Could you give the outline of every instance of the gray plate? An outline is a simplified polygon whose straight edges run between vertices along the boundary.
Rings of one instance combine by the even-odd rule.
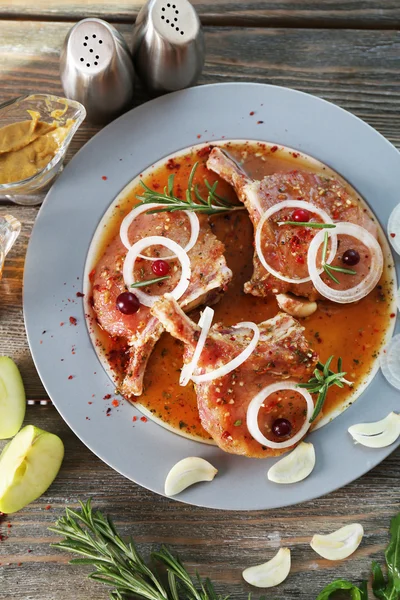
[[[280,486],[267,481],[266,473],[273,460],[248,459],[226,454],[217,448],[182,438],[151,422],[132,422],[132,416],[139,413],[126,402],[106,417],[104,395],[113,392],[113,387],[94,352],[85,324],[82,300],[75,295],[82,287],[83,270],[90,242],[100,220],[112,200],[134,176],[162,157],[200,141],[234,138],[264,140],[295,148],[317,158],[337,171],[349,181],[369,203],[385,230],[389,214],[398,202],[398,174],[400,170],[400,154],[387,140],[358,118],[321,99],[289,89],[259,84],[229,83],[193,88],[162,97],[130,111],[97,134],[72,160],[47,196],[36,221],[27,253],[24,283],[24,313],[29,342],[36,366],[49,395],[65,420],[84,443],[105,462],[125,476],[145,487],[162,494],[166,473],[179,460],[188,456],[200,456],[210,460],[220,472],[214,481],[189,488],[176,498],[181,501],[212,508],[249,510],[275,508],[316,498],[344,485],[361,476],[392,452],[398,444],[377,450],[354,445],[346,429],[354,423],[381,419],[399,406],[399,392],[392,388],[379,373],[354,405],[328,425],[308,436],[315,446],[317,463],[311,477],[296,485]],[[69,315],[78,318],[77,326],[69,325]]]

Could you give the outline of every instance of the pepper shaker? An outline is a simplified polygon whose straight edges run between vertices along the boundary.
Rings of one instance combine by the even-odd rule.
[[[78,101],[86,107],[88,121],[101,123],[109,121],[123,112],[131,103],[133,98],[134,72],[129,49],[123,37],[115,28],[105,21],[95,18],[88,18],[80,21],[72,27],[65,40],[60,59],[60,77],[66,97]]]
[[[169,92],[185,88],[194,84],[200,75],[204,64],[205,56],[204,36],[199,18],[195,10],[188,0],[150,0],[141,8],[134,27],[132,47],[132,54],[136,73],[149,91],[156,93]]]

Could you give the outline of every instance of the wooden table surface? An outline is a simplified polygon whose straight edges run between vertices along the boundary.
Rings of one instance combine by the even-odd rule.
[[[190,567],[215,580],[219,592],[244,600],[250,590],[241,579],[242,568],[268,560],[281,544],[292,548],[293,570],[285,583],[266,595],[277,600],[314,600],[323,586],[338,576],[356,581],[368,576],[371,558],[382,558],[390,519],[399,509],[400,451],[394,452],[384,463],[356,482],[321,499],[290,508],[263,512],[225,512],[191,507],[158,496],[135,485],[107,467],[76,438],[52,406],[30,406],[25,420],[61,436],[67,453],[59,477],[43,497],[8,519],[11,527],[2,526],[9,538],[0,542],[0,598],[34,600],[107,598],[106,589],[84,578],[85,568],[67,565],[68,557],[48,546],[54,537],[47,529],[63,512],[66,505],[77,506],[77,500],[93,497],[95,505],[112,515],[124,533],[132,533],[145,554],[163,542],[169,544]],[[400,2],[396,0],[198,0],[194,2],[205,27],[207,50],[206,64],[199,84],[227,81],[253,81],[277,84],[313,93],[346,108],[368,122],[399,147],[400,139]],[[139,0],[57,0],[0,0],[0,103],[30,91],[62,93],[58,73],[59,54],[63,39],[74,21],[87,16],[100,16],[114,23],[129,41],[133,22],[143,2]],[[8,257],[0,287],[0,353],[12,356],[20,366],[29,399],[46,398],[46,394],[35,370],[24,331],[21,294],[25,252],[38,209],[18,207],[1,198],[0,214],[13,213],[22,223],[22,234]],[[357,520],[366,528],[363,543],[353,558],[339,563],[326,561],[314,553],[308,544],[313,532],[327,532]],[[69,159],[98,129],[84,123],[70,146]],[[136,104],[147,99],[143,91],[138,91]]]

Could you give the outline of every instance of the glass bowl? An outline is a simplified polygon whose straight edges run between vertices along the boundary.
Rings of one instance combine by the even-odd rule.
[[[33,110],[39,112],[41,121],[50,123],[55,122],[60,125],[65,125],[68,119],[72,119],[74,123],[52,159],[45,167],[29,178],[11,183],[0,184],[0,195],[7,198],[17,204],[28,205],[38,204],[43,200],[35,195],[40,190],[44,191],[62,169],[63,164],[67,149],[73,137],[86,115],[86,111],[83,105],[78,102],[64,98],[45,94],[29,94],[9,101],[0,105],[0,125],[4,126],[30,118],[26,110]]]
[[[21,230],[21,225],[19,221],[10,215],[6,215],[4,216],[0,216],[0,280],[2,274],[5,258],[18,237]]]

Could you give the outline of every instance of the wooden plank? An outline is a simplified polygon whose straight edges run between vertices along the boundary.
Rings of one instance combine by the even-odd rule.
[[[205,24],[224,24],[302,27],[343,27],[384,28],[397,29],[400,22],[400,7],[397,0],[387,0],[383,3],[376,0],[365,0],[361,2],[354,0],[222,0],[215,2],[211,0],[191,0]],[[56,20],[77,20],[88,17],[100,17],[111,21],[132,23],[146,0],[139,0],[111,2],[107,0],[87,0],[83,2],[68,0],[38,0],[34,2],[27,0],[0,0],[0,18],[30,18]]]
[[[207,59],[200,83],[222,82],[235,80],[261,82],[287,86],[312,93],[334,102],[362,117],[394,142],[398,143],[400,118],[398,107],[398,100],[400,89],[400,65],[398,59],[400,52],[400,41],[397,31],[361,31],[284,29],[224,28],[206,28]],[[62,94],[58,71],[60,49],[70,26],[65,23],[0,21],[0,74],[2,85],[0,92],[0,100],[5,101],[32,90],[57,94]],[[70,156],[97,130],[86,125],[80,129],[71,145]],[[136,103],[142,102],[147,97],[138,83]],[[125,24],[118,28],[130,40],[131,28]]]
[[[9,534],[9,538],[0,543],[0,598],[10,600],[15,598],[41,600],[107,598],[105,588],[84,578],[89,568],[67,565],[67,555],[49,547],[56,537],[47,530],[64,511],[66,505],[77,507],[77,499],[93,498],[94,505],[112,516],[124,535],[132,534],[146,556],[163,542],[169,544],[192,570],[198,569],[202,576],[211,576],[221,594],[231,593],[237,598],[245,598],[250,589],[241,579],[242,568],[270,559],[280,545],[292,548],[292,572],[284,584],[273,590],[271,597],[277,600],[314,600],[325,584],[338,577],[358,581],[367,576],[372,558],[383,561],[383,549],[387,542],[389,520],[398,511],[400,451],[398,450],[381,465],[359,480],[324,498],[292,507],[272,511],[250,512],[217,511],[187,506],[156,495],[127,480],[100,461],[75,437],[53,407],[29,407],[25,423],[32,423],[60,435],[65,445],[65,458],[59,476],[45,495],[22,511],[9,517],[12,528],[2,526],[0,532]],[[308,543],[313,533],[332,531],[350,522],[361,522],[365,530],[365,537],[357,553],[348,560],[330,563],[313,552]]]
[[[397,33],[389,31],[380,32],[370,31],[357,32],[329,30],[309,32],[302,30],[267,30],[257,29],[209,28],[207,32],[208,55],[206,65],[200,82],[205,83],[237,80],[265,82],[288,86],[310,92],[337,103],[360,116],[383,133],[400,148],[400,114],[399,107],[400,85],[400,40]],[[0,22],[0,77],[2,82],[1,101],[32,90],[62,94],[58,73],[58,52],[68,28],[67,24],[60,23],[16,22]],[[0,353],[13,355],[21,366],[29,397],[45,398],[45,392],[35,371],[30,355],[24,330],[21,293],[23,265],[28,239],[38,209],[18,207],[3,199],[0,214],[10,212],[23,222],[23,233],[7,259],[3,280],[0,284]],[[85,124],[75,136],[68,154],[69,159],[98,129]],[[145,98],[143,91],[139,91],[136,100],[137,104]],[[121,29],[129,40],[129,27],[122,25]]]

